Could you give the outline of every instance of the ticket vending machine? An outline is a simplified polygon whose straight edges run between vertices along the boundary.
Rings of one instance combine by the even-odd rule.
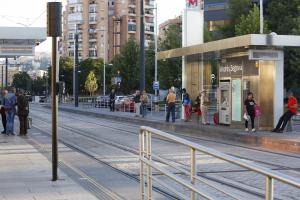
[[[220,90],[219,103],[219,123],[225,125],[230,125],[231,121],[230,104],[231,99],[230,80],[223,80],[225,81],[220,81],[220,85],[219,86]]]

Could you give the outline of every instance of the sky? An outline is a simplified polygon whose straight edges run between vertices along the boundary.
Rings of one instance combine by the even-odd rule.
[[[46,6],[47,2],[52,1],[56,1],[54,0],[0,0],[1,5],[0,8],[0,26],[12,26],[12,27],[16,26],[20,27],[24,26],[37,27],[46,27]],[[158,24],[159,24],[167,20],[175,17],[180,15],[185,6],[185,0],[156,0],[158,9]],[[39,45],[36,49],[37,52],[43,52],[45,51],[50,52],[50,43],[49,38],[47,41]],[[66,2],[66,0],[56,0],[58,1]]]

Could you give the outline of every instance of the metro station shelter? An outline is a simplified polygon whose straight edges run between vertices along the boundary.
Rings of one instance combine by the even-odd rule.
[[[235,127],[241,127],[244,123],[243,114],[243,103],[247,96],[247,92],[253,92],[256,103],[262,107],[262,116],[258,118],[256,123],[260,129],[268,130],[274,127],[284,110],[284,47],[300,47],[300,36],[269,34],[252,34],[215,41],[161,52],[158,53],[158,59],[163,60],[168,59],[183,58],[182,77],[182,88],[186,88],[192,99],[195,99],[199,92],[206,90],[209,94],[210,101],[214,104],[212,109],[219,114],[219,124]]]
[[[15,58],[21,56],[34,56],[35,54],[35,46],[39,45],[41,43],[46,40],[47,37],[46,32],[46,28],[40,27],[0,27],[0,58],[5,58],[6,60],[6,68],[5,73],[6,73],[5,77],[6,78],[2,77],[2,86],[4,85],[3,81],[5,78],[5,85],[7,88],[7,82],[8,62],[8,58]],[[3,73],[2,71],[2,75],[3,77]]]

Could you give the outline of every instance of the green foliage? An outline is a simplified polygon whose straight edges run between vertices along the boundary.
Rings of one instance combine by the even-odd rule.
[[[61,57],[59,63],[60,61],[60,67],[59,71],[60,77],[59,77],[61,81],[65,82],[65,90],[67,94],[69,94],[73,93],[73,73],[74,63],[74,59],[70,57]]]
[[[81,94],[85,94],[86,90],[85,89],[85,82],[87,78],[91,71],[93,71],[98,82],[97,81],[98,86],[103,86],[103,78],[104,64],[103,59],[89,59],[91,58],[84,60],[81,63],[80,61],[79,68],[78,78],[79,84],[79,90]]]
[[[35,95],[39,96],[40,95],[45,95],[45,93],[47,89],[46,86],[47,88],[47,79],[46,77],[40,78],[42,77],[37,77],[37,79],[33,80],[32,81],[32,94]]]
[[[289,35],[291,34],[296,35],[300,34],[300,0],[269,0],[266,9],[265,17],[268,21],[269,27],[272,32],[276,32],[278,34]],[[294,88],[299,88],[300,84],[300,67],[299,69],[300,63],[300,50],[295,48],[285,48],[284,51],[285,56],[284,61],[285,59],[284,67],[285,65],[284,74],[285,88],[289,89]]]
[[[237,23],[235,26],[235,32],[238,37],[240,35],[253,34],[257,33],[256,34],[260,33],[260,14],[259,7],[256,5],[254,5],[253,9],[247,14],[249,15],[243,15],[240,17],[240,21],[238,25]],[[264,22],[264,33],[267,33],[268,31],[266,22]]]
[[[13,81],[12,86],[16,88],[17,89],[22,89],[26,91],[31,91],[32,87],[32,82],[31,77],[26,73],[28,72],[20,72],[16,74],[13,77]]]
[[[151,43],[149,47],[146,49],[145,54],[145,58],[146,82],[146,91],[149,93],[154,93],[154,91],[152,87],[155,77],[155,52],[154,43]]]
[[[110,76],[113,77],[117,76],[119,71],[119,75],[122,77],[122,81],[120,87],[118,90],[126,94],[128,94],[135,90],[139,88],[139,77],[140,73],[139,66],[139,47],[137,43],[133,39],[129,39],[127,43],[123,45],[120,51],[120,54],[116,55],[112,60],[113,66]]]
[[[180,58],[176,58],[174,59],[170,59],[163,61],[159,61],[158,66],[158,79],[160,82],[160,87],[163,89],[167,89],[171,87],[171,86],[175,86],[177,88],[181,88],[182,63],[182,59]],[[181,30],[178,26],[174,25],[169,27],[166,31],[166,38],[162,41],[160,41],[159,46],[159,51],[162,51],[176,48],[180,48],[182,45],[182,34]]]
[[[247,15],[251,9],[252,5],[252,1],[250,0],[229,0],[227,9],[226,10],[229,16],[230,23],[229,23],[220,29],[222,33],[222,37],[224,38],[231,37],[235,36],[235,25],[240,23],[241,16],[243,15]]]
[[[95,75],[93,71],[91,71],[88,76],[85,82],[85,88],[90,94],[91,97],[98,88],[97,80]]]

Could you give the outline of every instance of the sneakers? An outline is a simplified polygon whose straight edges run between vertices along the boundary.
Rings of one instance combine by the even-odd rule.
[[[245,132],[248,132],[250,130],[247,128],[246,127]]]
[[[252,129],[253,134],[255,132],[257,131],[254,129]]]

